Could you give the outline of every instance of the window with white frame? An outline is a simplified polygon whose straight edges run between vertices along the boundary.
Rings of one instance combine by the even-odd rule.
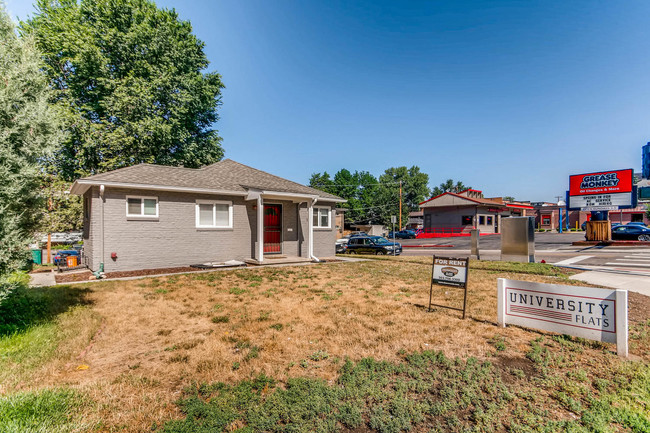
[[[128,196],[127,196],[126,201],[126,213],[127,217],[134,217],[157,218],[159,214],[158,200],[157,197]]]
[[[316,228],[330,228],[330,208],[316,208],[316,206],[313,210],[313,226]]]
[[[233,217],[232,202],[226,201],[217,201],[197,200],[196,205],[196,227],[201,228],[233,228]]]

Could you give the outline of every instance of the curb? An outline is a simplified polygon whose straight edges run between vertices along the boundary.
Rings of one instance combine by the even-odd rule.
[[[450,247],[454,247],[454,245],[402,245],[402,248],[437,248]]]

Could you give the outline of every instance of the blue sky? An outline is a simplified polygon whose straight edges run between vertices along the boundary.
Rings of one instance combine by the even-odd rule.
[[[430,187],[452,177],[485,192],[486,196],[511,195],[520,200],[548,201],[568,189],[568,175],[599,170],[630,168],[640,171],[642,147],[650,138],[650,2],[560,1],[423,2],[372,1],[159,0],[159,7],[175,8],[182,18],[191,21],[196,35],[205,42],[211,70],[220,72],[226,85],[218,124],[227,157],[305,184],[313,172],[335,172],[341,168],[369,171],[377,176],[390,166],[417,165],[430,176]],[[10,14],[23,18],[33,11],[30,0],[8,0]]]

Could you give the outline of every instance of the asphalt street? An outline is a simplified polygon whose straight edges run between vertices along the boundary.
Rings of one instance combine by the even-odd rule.
[[[580,232],[561,233],[535,233],[535,260],[583,271],[575,276],[576,279],[609,287],[621,288],[639,292],[650,296],[650,247],[646,245],[633,246],[572,246],[573,241],[584,240],[584,233]],[[453,238],[444,238],[400,240],[404,247],[403,255],[430,256],[435,255],[466,256],[470,254],[470,237],[455,237]],[[500,260],[501,235],[485,235],[480,238],[479,245],[481,260]]]

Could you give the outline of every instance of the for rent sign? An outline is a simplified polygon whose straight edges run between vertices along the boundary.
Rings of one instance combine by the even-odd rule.
[[[576,208],[595,210],[615,210],[624,207],[631,207],[633,202],[633,170],[631,169],[589,173],[570,176],[569,183],[569,208],[578,209]]]
[[[545,330],[589,339],[617,344],[618,355],[627,356],[627,339],[628,335],[627,314],[627,291],[537,283],[503,279],[498,279],[498,323],[502,326],[510,324]]]

